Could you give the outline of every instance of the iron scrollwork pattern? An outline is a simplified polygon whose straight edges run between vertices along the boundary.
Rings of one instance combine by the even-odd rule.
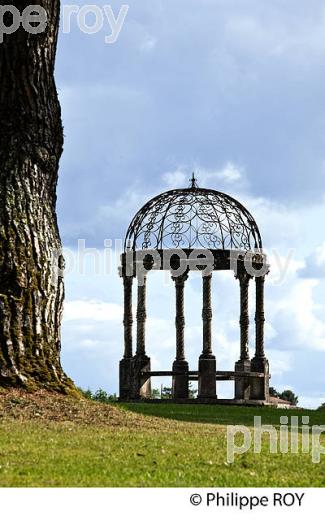
[[[239,202],[228,195],[214,190],[200,188],[193,186],[188,188],[168,191],[157,196],[149,201],[135,216],[128,229],[125,241],[125,249],[141,250],[150,249],[195,249],[200,248],[229,250],[262,251],[262,240],[255,220],[246,208]]]

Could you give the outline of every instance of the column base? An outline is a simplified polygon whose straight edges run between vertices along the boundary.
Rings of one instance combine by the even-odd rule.
[[[132,378],[131,389],[132,387],[131,396],[132,399],[151,399],[151,382],[150,378],[141,373],[150,372],[151,368],[151,361],[149,357],[145,355],[135,355],[132,359]]]
[[[270,380],[269,371],[269,363],[266,358],[262,358],[254,357],[251,362],[251,370],[254,372],[260,372],[264,373],[264,377],[252,378],[251,385],[251,399],[255,399],[269,401],[269,378]]]
[[[235,379],[235,399],[246,400],[250,400],[250,378],[241,377]],[[251,371],[251,361],[248,359],[244,360],[240,360],[235,363],[235,372],[247,372]]]
[[[187,399],[189,396],[189,373],[188,375],[189,367],[188,362],[184,360],[181,361],[175,360],[173,364],[172,370],[180,373],[173,376],[172,387],[172,394],[173,398],[183,398]]]
[[[132,381],[132,358],[124,358],[120,361],[119,368],[119,395],[120,399],[126,399],[126,400],[130,399],[132,391],[131,387]]]
[[[204,357],[202,354],[199,359],[199,364],[198,369],[199,373],[198,380],[198,398],[212,398],[216,399],[216,358],[213,356],[208,357]]]

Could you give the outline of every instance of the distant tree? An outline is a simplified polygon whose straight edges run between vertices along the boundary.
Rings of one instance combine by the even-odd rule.
[[[271,397],[275,397],[288,401],[294,405],[297,405],[298,401],[298,396],[297,396],[290,390],[285,390],[281,393],[277,391],[274,387],[269,387],[269,392]]]
[[[84,397],[87,399],[92,399],[93,397],[92,391],[88,388],[89,389],[85,390],[79,387],[78,389],[83,396]]]
[[[269,390],[269,392],[270,396],[275,397],[279,397],[279,393],[277,391],[274,387],[270,387]]]
[[[160,399],[161,397],[161,393],[159,389],[155,388],[153,390],[152,388],[151,394],[151,398],[154,399]]]
[[[192,382],[190,382],[189,387],[189,398],[191,399],[195,399],[197,396],[197,391],[198,393],[197,389],[194,389],[193,386]]]
[[[95,392],[94,396],[93,394],[93,399],[100,402],[106,402],[109,400],[109,396],[107,392],[104,390],[100,388]]]
[[[299,398],[290,390],[285,390],[278,396],[282,399],[288,401],[294,405],[297,405],[298,401]]]
[[[94,393],[89,389],[85,390],[81,388],[77,388],[83,396],[87,399],[99,402],[105,403],[109,403],[114,402],[118,400],[116,393],[113,394],[109,394],[104,390],[100,388]]]
[[[104,403],[107,403],[117,401],[117,397],[115,393],[113,394],[109,394],[104,390],[100,388],[93,394],[93,400]]]
[[[325,411],[325,403],[322,403],[318,408],[317,410],[320,411]]]
[[[161,392],[161,399],[171,399],[172,397],[172,388],[168,387],[162,387]]]
[[[151,394],[152,398],[159,399],[159,398],[164,399],[171,399],[172,397],[172,388],[170,387],[161,387],[161,392],[157,389],[153,389]],[[190,383],[189,386],[189,398],[194,400],[197,396],[197,389],[193,389],[192,383]]]

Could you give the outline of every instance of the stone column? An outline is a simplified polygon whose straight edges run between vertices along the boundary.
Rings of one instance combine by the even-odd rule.
[[[189,382],[188,370],[189,370],[188,364],[185,358],[184,337],[185,322],[184,311],[184,292],[185,282],[189,275],[187,273],[171,278],[175,281],[176,297],[176,316],[175,320],[176,332],[176,358],[173,364],[173,371],[178,372],[173,377],[173,398],[188,398]]]
[[[150,372],[150,359],[146,353],[146,320],[147,316],[146,311],[146,292],[147,276],[143,274],[138,280],[137,307],[137,312],[136,316],[137,322],[137,333],[136,354],[133,359],[133,390],[132,394],[134,399],[145,398],[147,399],[151,397],[151,390],[150,377],[146,377],[143,373]]]
[[[256,343],[255,358],[265,359],[264,346],[264,325],[265,321],[264,304],[264,290],[265,276],[255,277],[256,289],[256,311],[255,315],[256,331]]]
[[[146,330],[145,330],[147,314],[146,313],[146,287],[147,277],[143,276],[142,284],[139,279],[138,282],[137,305],[137,312],[136,316],[137,322],[137,332],[136,355],[139,356],[146,355],[145,341],[146,335]]]
[[[211,292],[211,288],[212,274],[202,277],[203,283],[203,305],[202,309],[203,331],[203,350],[202,355],[206,358],[213,356],[212,349],[212,337],[211,333],[212,321],[212,313]]]
[[[121,399],[129,399],[131,395],[132,363],[132,358],[133,354],[132,347],[132,326],[133,322],[132,307],[132,291],[133,277],[129,276],[123,275],[124,295],[124,317],[123,321],[124,329],[124,356],[120,363],[120,390],[119,394]]]
[[[240,286],[240,360],[249,360],[249,308],[248,304],[249,296],[249,282],[251,277],[245,272],[239,275],[238,275]]]
[[[249,306],[248,302],[249,298],[249,283],[251,276],[246,271],[244,267],[243,269],[237,276],[240,286],[240,359],[235,365],[235,371],[242,372],[249,372],[251,369],[251,364],[249,356]],[[250,387],[249,378],[241,377],[235,379],[235,399],[248,400],[250,397]]]
[[[212,273],[210,275],[202,277],[203,283],[203,305],[202,309],[203,331],[203,350],[199,360],[198,398],[216,398],[216,360],[212,350],[212,336],[211,332],[212,326],[212,315],[211,292]]]
[[[264,376],[259,378],[253,378],[251,386],[251,399],[265,400],[269,400],[269,363],[265,356],[264,347],[264,325],[265,321],[264,304],[264,290],[265,276],[258,276],[255,278],[256,290],[256,311],[255,315],[256,333],[255,355],[251,363],[251,370],[255,372],[259,372],[264,374]]]
[[[124,358],[127,359],[132,358],[133,352],[132,345],[133,347],[132,328],[133,323],[132,300],[132,294],[133,276],[123,276],[124,294],[124,317],[123,321],[124,329]]]

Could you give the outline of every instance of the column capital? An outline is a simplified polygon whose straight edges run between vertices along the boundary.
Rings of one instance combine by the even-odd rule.
[[[184,285],[185,282],[188,278],[188,271],[177,276],[172,276],[172,280],[175,282],[176,286],[179,285]]]
[[[255,280],[256,284],[263,285],[265,282],[266,275],[257,275],[256,277],[255,275]]]
[[[237,280],[239,280],[240,285],[248,285],[250,280],[254,277],[245,270],[241,271],[240,271],[234,275]]]
[[[146,284],[147,278],[148,273],[146,272],[145,272],[141,274],[141,277],[138,273],[137,277],[136,275],[137,285],[141,287],[142,285]],[[143,281],[143,283],[139,283],[141,282],[142,279]]]
[[[120,277],[122,277],[124,286],[128,286],[133,284],[133,280],[134,278],[133,276],[129,276],[124,274]]]

